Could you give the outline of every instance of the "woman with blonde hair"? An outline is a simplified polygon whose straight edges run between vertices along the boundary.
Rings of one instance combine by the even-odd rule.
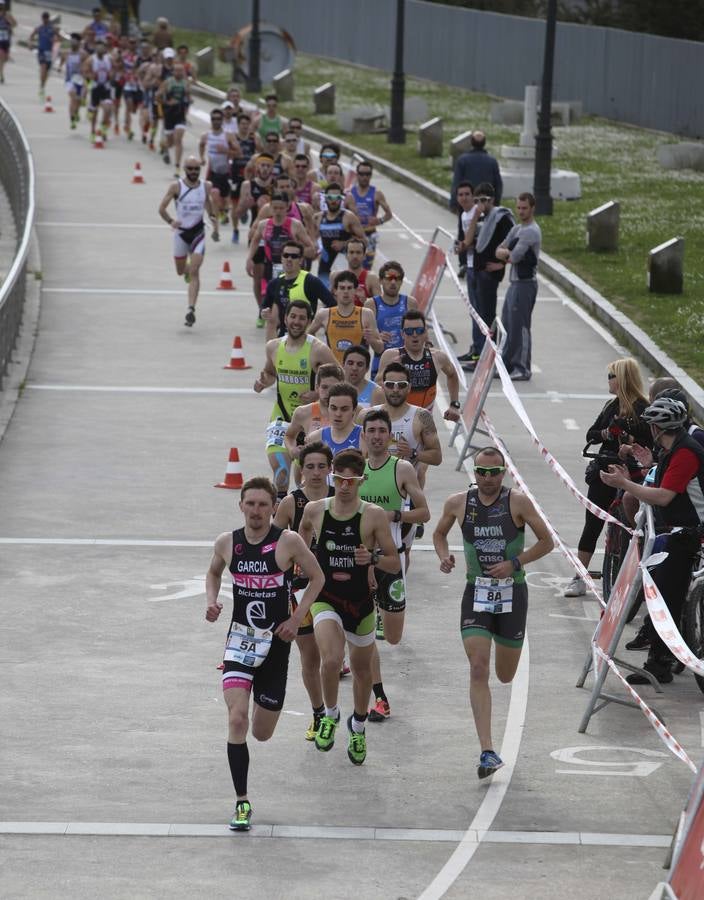
[[[601,444],[600,452],[618,454],[623,444],[637,443],[650,448],[652,444],[650,426],[641,419],[641,414],[648,404],[643,383],[637,362],[631,358],[622,358],[607,365],[608,390],[614,397],[604,407],[586,434],[587,443]],[[589,566],[604,524],[603,520],[587,511],[585,524],[578,546],[578,557],[585,567]],[[616,497],[616,489],[604,484],[599,477],[598,466],[590,465],[587,470],[588,498],[606,511]],[[565,597],[578,597],[586,594],[586,584],[579,575],[575,575],[564,592]]]

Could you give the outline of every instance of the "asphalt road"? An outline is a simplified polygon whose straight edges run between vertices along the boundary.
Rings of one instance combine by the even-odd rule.
[[[41,112],[34,57],[18,46],[2,92],[28,133],[37,168],[43,302],[37,344],[20,401],[0,448],[0,610],[3,620],[0,666],[0,893],[5,898],[193,898],[231,891],[266,897],[466,898],[642,898],[660,878],[666,849],[691,782],[690,770],[668,753],[642,714],[613,704],[597,715],[584,736],[576,731],[588,694],[574,688],[598,614],[595,601],[562,598],[570,567],[556,552],[531,568],[528,644],[514,687],[494,685],[495,736],[508,764],[488,785],[476,779],[477,742],[468,709],[468,671],[458,631],[462,573],[442,577],[427,534],[413,555],[406,632],[401,646],[380,651],[393,718],[368,728],[369,759],[361,769],[348,764],[343,741],[325,755],[302,739],[310,714],[293,650],[286,707],[271,743],[253,745],[250,783],[255,829],[247,836],[227,832],[234,799],[225,753],[226,719],[217,670],[226,624],[204,622],[204,577],[214,536],[240,523],[235,492],[213,490],[224,474],[229,448],[237,445],[245,476],[267,472],[262,436],[273,398],[250,391],[264,353],[242,247],[208,241],[196,327],[184,329],[185,285],[174,275],[169,232],[156,213],[172,172],[156,156],[120,136],[98,152],[87,140],[87,126],[69,132],[62,83],[51,75],[55,114]],[[583,433],[606,398],[605,365],[622,354],[605,333],[543,280],[534,319],[534,379],[518,386],[532,421],[550,449],[581,484]],[[497,386],[487,409],[552,523],[573,547],[581,530],[583,511],[550,473]],[[671,730],[697,763],[702,758],[703,703],[691,675],[678,676],[656,703]],[[453,218],[408,190],[378,178],[395,211],[424,237]],[[439,416],[445,460],[427,479],[434,521],[446,496],[468,484]],[[402,262],[413,279],[424,249],[396,223],[382,231],[381,252]],[[465,351],[469,334],[467,314],[446,277],[436,308]],[[241,336],[251,371],[224,371],[234,335]],[[231,262],[236,292],[215,291],[224,261]],[[39,9],[16,4],[22,27],[38,22]],[[192,149],[202,129],[197,103],[186,140]],[[146,185],[130,184],[135,161],[141,161]],[[342,713],[351,711],[351,685],[342,682]]]

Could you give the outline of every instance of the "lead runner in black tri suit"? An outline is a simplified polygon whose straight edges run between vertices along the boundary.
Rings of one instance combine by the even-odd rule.
[[[223,607],[218,598],[223,570],[229,569],[233,582],[233,612],[225,649],[223,669],[223,692],[228,711],[228,760],[237,798],[235,812],[229,826],[234,831],[249,831],[252,810],[247,793],[249,758],[247,738],[250,693],[253,693],[252,734],[257,740],[266,741],[273,735],[284,702],[290,646],[313,601],[323,587],[325,579],[316,559],[298,534],[280,529],[271,523],[277,490],[266,477],[254,477],[243,485],[239,505],[245,520],[245,527],[218,535],[206,579],[206,620],[212,622],[218,619]],[[295,564],[310,579],[296,609],[292,612],[292,585]]]

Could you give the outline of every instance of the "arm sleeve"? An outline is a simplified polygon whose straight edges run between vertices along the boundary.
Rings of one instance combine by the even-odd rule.
[[[586,436],[587,442],[592,443],[603,443],[603,439],[600,432],[607,427],[614,413],[614,401],[610,401],[602,410],[592,425],[587,431]]]
[[[659,486],[679,494],[686,493],[689,482],[697,475],[699,467],[699,461],[697,456],[693,451],[683,447],[674,453],[664,474]]]

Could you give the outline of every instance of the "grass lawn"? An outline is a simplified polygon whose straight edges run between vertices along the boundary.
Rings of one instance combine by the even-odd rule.
[[[554,141],[559,151],[557,165],[580,173],[583,197],[577,201],[555,201],[553,217],[540,217],[545,250],[573,270],[633,319],[701,385],[704,380],[704,172],[662,170],[655,155],[658,144],[676,140],[673,136],[620,125],[603,119],[585,118],[574,126],[553,128]],[[488,135],[488,149],[498,156],[502,144],[517,144],[521,126],[497,126],[489,120],[491,97],[414,78],[407,78],[406,95],[426,98],[430,114],[443,117],[448,157],[422,160],[417,154],[415,134],[409,132],[406,146],[388,145],[385,135],[346,135],[339,130],[334,116],[313,116],[312,89],[329,80],[336,84],[338,110],[364,104],[389,105],[390,75],[383,71],[339,63],[298,53],[295,70],[297,102],[285,105],[284,114],[301,116],[309,125],[346,139],[404,167],[442,188],[450,189],[449,140],[468,128],[482,128]],[[685,237],[685,275],[683,296],[650,295],[646,285],[647,250],[675,236]],[[597,254],[586,251],[586,213],[613,198],[621,203],[620,251],[613,254]],[[197,32],[179,32],[193,50],[206,45],[224,43],[223,39]],[[224,90],[229,84],[229,67],[218,62],[215,76],[206,80]]]

